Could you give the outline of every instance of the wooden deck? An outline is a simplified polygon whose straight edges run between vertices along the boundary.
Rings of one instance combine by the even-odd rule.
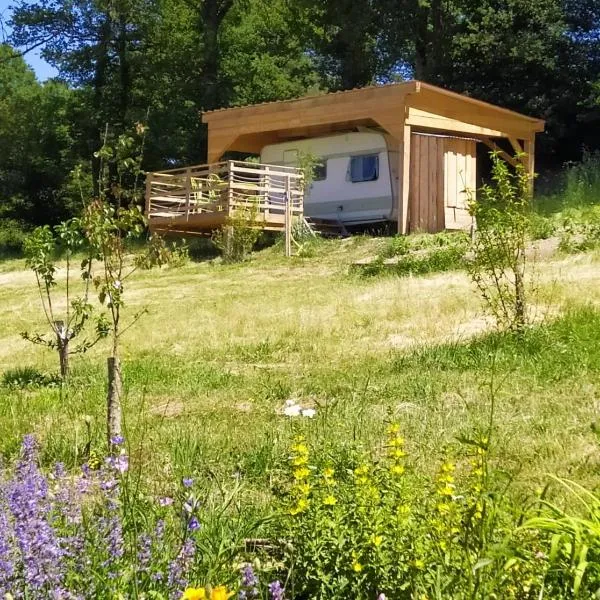
[[[205,165],[148,173],[146,181],[146,212],[151,232],[205,235],[230,223],[235,217],[251,215],[254,226],[267,230],[282,231],[288,233],[294,220],[303,217],[303,173],[297,168],[238,161],[227,161]]]

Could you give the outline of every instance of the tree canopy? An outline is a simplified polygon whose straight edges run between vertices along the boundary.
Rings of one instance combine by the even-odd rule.
[[[3,216],[18,216],[32,222],[52,222],[71,213],[76,203],[68,176],[75,163],[88,160],[101,146],[107,127],[115,136],[139,121],[149,122],[145,167],[153,169],[204,161],[206,153],[206,136],[199,118],[200,111],[411,78],[420,79],[547,120],[547,132],[540,136],[538,166],[549,168],[579,157],[584,147],[596,149],[600,141],[600,0],[258,0],[16,0],[10,21],[12,33],[0,52],[0,195]],[[18,53],[39,46],[45,59],[60,72],[56,80],[40,84]]]

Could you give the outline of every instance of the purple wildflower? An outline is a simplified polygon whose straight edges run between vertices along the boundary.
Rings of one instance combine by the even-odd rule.
[[[151,563],[152,553],[152,537],[146,532],[143,533],[138,536],[138,550],[137,554],[138,564],[138,572],[147,572]]]
[[[111,444],[117,446],[119,446],[123,444],[124,442],[124,438],[122,435],[118,435],[111,438]]]
[[[188,538],[184,543],[177,556],[169,563],[168,585],[170,592],[170,597],[174,600],[178,600],[185,589],[187,582],[187,575],[195,554],[196,549],[194,541]]]
[[[14,525],[14,532],[16,544],[23,571],[23,580],[29,596],[36,597],[51,592],[56,596],[61,597],[65,595],[63,587],[63,553],[60,542],[50,523],[50,504],[48,496],[48,482],[37,468],[37,447],[34,437],[29,435],[23,438],[21,459],[17,464],[14,479],[7,485],[7,501]]]
[[[106,462],[109,467],[115,471],[121,474],[125,473],[128,469],[129,466],[128,457],[123,451],[121,453],[115,456],[111,456],[106,459]]]
[[[169,497],[162,497],[160,498],[159,498],[158,502],[161,507],[165,507],[170,506],[174,503],[173,498]]]
[[[10,541],[13,535],[12,529],[10,526],[6,512],[5,499],[2,493],[2,486],[0,489],[0,597],[4,597],[13,587],[11,583],[15,574],[14,551]]]
[[[200,528],[200,524],[198,520],[194,515],[189,521],[188,523],[188,527],[190,531],[195,531],[199,529]]]
[[[259,597],[259,592],[258,588],[259,580],[255,573],[251,564],[247,564],[242,568],[241,575],[241,589],[238,596],[238,600],[247,600]]]
[[[268,588],[271,600],[284,600],[284,594],[285,590],[281,585],[280,581],[277,580],[269,584]]]
[[[193,485],[194,481],[193,478],[183,478],[182,481],[184,487],[189,488]]]

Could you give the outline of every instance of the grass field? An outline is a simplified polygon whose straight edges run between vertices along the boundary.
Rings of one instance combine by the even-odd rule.
[[[240,478],[255,504],[267,503],[274,476],[285,455],[294,428],[303,427],[325,458],[332,447],[338,457],[358,446],[377,447],[386,421],[398,419],[407,439],[411,466],[428,471],[436,468],[446,447],[456,443],[456,436],[484,427],[489,417],[490,385],[496,386],[496,459],[515,476],[517,487],[530,491],[544,484],[547,473],[562,474],[593,485],[597,482],[598,454],[594,430],[600,393],[600,267],[598,253],[547,256],[537,262],[536,275],[539,291],[535,307],[539,324],[528,333],[524,344],[494,332],[465,273],[453,272],[417,277],[362,278],[348,273],[351,261],[377,252],[385,240],[359,237],[348,240],[322,242],[313,258],[285,260],[275,248],[260,252],[244,265],[228,266],[213,262],[192,262],[181,268],[137,272],[124,294],[132,314],[144,306],[150,311],[124,337],[126,427],[133,460],[144,463],[149,477],[160,492],[176,476],[195,474],[210,484]],[[0,387],[0,451],[14,456],[24,433],[33,432],[41,441],[45,459],[76,465],[87,442],[86,416],[92,417],[92,446],[102,450],[104,435],[104,359],[109,351],[102,344],[83,357],[74,357],[72,386],[63,393],[56,388],[13,390]],[[56,370],[55,354],[20,339],[19,331],[43,326],[33,276],[19,260],[0,264],[0,301],[3,317],[0,327],[0,370],[29,364],[46,371]],[[316,418],[291,420],[280,412],[289,398],[317,410]]]

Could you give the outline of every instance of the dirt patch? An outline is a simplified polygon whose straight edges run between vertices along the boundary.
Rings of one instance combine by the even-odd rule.
[[[166,418],[175,418],[183,414],[185,409],[184,404],[180,401],[172,400],[153,406],[149,409],[149,413],[155,416]]]

